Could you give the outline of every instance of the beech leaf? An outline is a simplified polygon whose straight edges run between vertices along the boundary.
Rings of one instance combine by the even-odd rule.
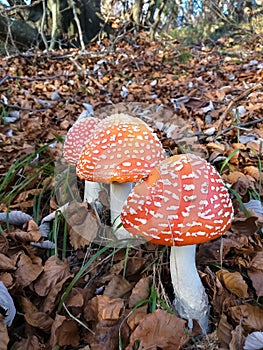
[[[189,339],[186,330],[186,321],[175,316],[163,310],[158,309],[151,314],[146,315],[137,327],[132,334],[130,338],[130,343],[126,349],[127,350],[132,350],[135,342],[139,340],[139,344],[138,350],[148,349],[155,350],[160,348],[164,350],[179,350]]]
[[[248,287],[246,283],[239,272],[235,272],[231,273],[225,270],[220,270],[216,272],[216,274],[219,279],[230,292],[236,295],[241,298],[247,298],[248,296]]]

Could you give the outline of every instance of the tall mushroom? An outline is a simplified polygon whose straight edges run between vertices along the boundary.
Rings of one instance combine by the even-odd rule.
[[[83,149],[77,164],[77,175],[82,179],[110,184],[111,216],[111,221],[115,236],[120,239],[132,237],[129,233],[121,227],[120,214],[123,204],[131,190],[134,182],[138,181],[145,176],[161,161],[166,159],[166,154],[159,140],[150,127],[140,119],[124,114],[116,114],[103,119],[97,126],[96,130],[92,133]]]
[[[69,130],[67,134],[65,139],[63,151],[65,160],[67,160],[69,164],[75,165],[77,164],[81,151],[84,146],[86,141],[94,130],[100,121],[98,118],[92,117],[87,117],[76,121],[73,125]],[[98,198],[98,193],[101,189],[100,184],[95,182],[85,181],[84,196],[83,200],[92,203]]]
[[[233,214],[232,204],[227,190],[220,176],[214,167],[199,157],[192,154],[175,155],[162,162],[142,181],[135,186],[124,204],[121,216],[124,228],[133,234],[143,236],[153,243],[171,246],[170,266],[171,276],[175,297],[174,305],[180,316],[187,319],[189,328],[192,328],[194,319],[198,321],[204,333],[208,331],[209,306],[208,299],[196,268],[195,259],[196,244],[215,239],[223,235],[230,226]]]

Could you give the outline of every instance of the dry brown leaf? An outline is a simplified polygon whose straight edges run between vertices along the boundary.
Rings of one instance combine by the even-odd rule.
[[[247,269],[248,276],[252,282],[254,288],[258,297],[259,297],[263,296],[263,251],[258,251],[252,260],[250,264],[248,271]]]
[[[73,288],[70,293],[68,297],[67,298],[66,303],[67,307],[81,307],[85,304],[84,303],[83,289],[79,288]]]
[[[126,279],[119,275],[117,275],[112,277],[109,283],[105,289],[103,295],[106,296],[110,297],[121,298],[126,294],[132,289],[132,286]]]
[[[222,153],[226,152],[225,151],[225,145],[217,142],[218,143],[210,142],[208,143],[207,143],[206,147],[212,152],[216,151],[220,151]]]
[[[73,277],[72,275],[68,275],[63,279],[52,287],[41,305],[41,311],[42,311],[49,314],[55,309],[57,304],[59,301],[58,294],[62,289],[67,280]]]
[[[128,325],[132,332],[137,327],[140,322],[144,319],[147,314],[148,306],[148,304],[146,304],[142,306],[135,309],[131,311],[126,321]]]
[[[258,251],[252,260],[250,264],[250,268],[261,270],[263,271],[263,251]]]
[[[246,283],[239,272],[235,272],[231,273],[225,270],[220,270],[216,272],[216,275],[219,279],[230,292],[236,295],[241,298],[247,298],[248,296],[248,287]]]
[[[236,233],[237,234],[239,238],[246,237],[250,237],[257,232],[259,227],[257,222],[258,220],[258,216],[257,216],[253,214],[253,215],[249,217],[249,218],[245,216],[239,217],[236,216],[233,220],[231,228],[232,232]]]
[[[10,273],[5,272],[5,273],[0,274],[0,279],[8,289],[13,285],[14,281],[13,275]]]
[[[128,258],[126,269],[126,276],[129,277],[138,273],[140,273],[145,266],[147,261],[145,258],[137,257],[133,257],[129,259]]]
[[[0,252],[1,250],[2,254],[6,254],[8,250],[9,246],[9,244],[7,239],[2,233],[0,236]]]
[[[231,342],[232,336],[231,332],[233,331],[233,327],[228,323],[226,314],[223,313],[221,316],[217,329],[217,333],[219,342],[221,348],[225,349],[229,349],[229,343]]]
[[[94,210],[90,207],[88,203],[76,203],[74,202],[69,205],[66,212],[66,218],[71,227],[69,234],[70,234],[70,242],[74,249],[77,249],[83,247],[93,241],[97,235],[99,226],[97,218]]]
[[[252,282],[252,283],[257,295],[257,297],[259,297],[263,296],[263,271],[255,269],[250,269],[247,271],[248,275],[248,276]]]
[[[255,166],[246,166],[245,168],[244,166],[244,170],[243,168],[245,174],[249,175],[258,181],[260,177],[260,175],[259,168]]]
[[[238,150],[236,153],[232,153],[236,150],[232,148],[231,148],[227,150],[225,154],[226,156],[230,156],[229,163],[230,161],[230,164],[238,165],[239,163],[239,156],[240,152]]]
[[[129,307],[132,308],[136,306],[138,302],[148,298],[149,297],[150,289],[151,277],[142,277],[137,283],[133,289],[131,295],[129,299]]]
[[[50,342],[50,346],[54,349],[56,345],[64,346],[69,345],[76,347],[79,345],[79,336],[77,323],[72,319],[68,319],[64,316],[59,315],[57,314],[55,319],[52,325],[51,331]]]
[[[58,257],[54,255],[54,256],[50,257],[45,263],[43,272],[34,285],[34,288],[37,294],[41,296],[46,296],[52,289],[55,285],[66,277],[70,276],[68,261],[67,260],[61,261]]]
[[[9,341],[8,331],[7,330],[7,326],[4,322],[4,316],[0,314],[0,350],[7,350]]]
[[[16,241],[27,242],[37,242],[41,239],[42,235],[39,229],[37,224],[32,220],[29,220],[24,227],[25,231],[24,231],[17,229],[11,232],[10,232],[9,236],[14,240]]]
[[[30,313],[28,314],[33,313],[38,312],[38,311],[37,307],[27,298],[22,296],[20,298],[20,303],[22,310],[22,311],[24,314],[26,313]]]
[[[32,189],[30,190],[19,193],[20,194],[16,197],[15,202],[16,203],[18,203],[25,202],[30,196],[33,197],[36,195],[39,195],[41,193],[42,189]]]
[[[132,350],[135,342],[139,340],[138,350],[148,349],[155,350],[159,348],[166,350],[179,350],[189,339],[186,330],[186,321],[175,316],[163,310],[155,310],[152,314],[148,314],[140,323],[131,335],[129,344],[126,348],[126,350]]]
[[[47,349],[46,345],[41,343],[37,337],[38,336],[33,335],[29,335],[26,339],[22,339],[21,341],[15,342],[13,346],[12,347],[13,350],[43,350]]]
[[[242,321],[242,325],[246,332],[251,332],[257,330],[259,331],[263,329],[263,311],[260,307],[251,305],[249,304],[244,304],[246,305],[235,306],[231,307],[229,311],[230,315],[234,321],[238,324]]]
[[[253,153],[257,152],[259,155],[259,152],[261,156],[263,154],[262,149],[261,141],[260,140],[258,141],[252,141],[247,144],[247,147],[252,150]]]
[[[92,350],[114,350],[118,349],[118,338],[120,325],[118,321],[116,320],[101,320],[96,324],[95,335],[95,336],[93,340],[90,344]]]
[[[124,302],[122,299],[118,298],[111,298],[107,296],[101,295],[99,295],[89,300],[85,308],[84,313],[85,318],[87,321],[96,320],[118,320],[124,307]]]
[[[47,332],[50,330],[53,323],[53,319],[43,312],[32,312],[34,313],[29,312],[24,314],[24,316],[27,323],[32,326],[39,329],[44,331]]]
[[[97,296],[98,304],[98,319],[101,320],[112,320],[119,319],[122,311],[124,307],[124,302],[122,299],[116,298],[112,298],[105,296]]]
[[[229,344],[229,350],[243,350],[243,346],[245,341],[245,338],[243,334],[243,330],[241,325],[238,325],[231,333],[232,338]]]
[[[234,172],[230,172],[226,177],[226,179],[229,183],[233,184],[240,180],[241,180],[245,183],[248,183],[249,186],[249,181],[248,177],[241,172],[239,171],[232,171]]]
[[[12,270],[12,271],[16,269],[14,262],[9,258],[5,255],[1,253],[0,254],[0,270],[6,270],[4,271]]]
[[[36,280],[43,270],[43,267],[37,264],[34,264],[30,258],[30,257],[25,254],[20,252],[17,256],[17,263],[16,261],[17,268],[15,272],[14,271],[14,276],[16,281],[16,285],[23,288],[27,286],[32,282]]]

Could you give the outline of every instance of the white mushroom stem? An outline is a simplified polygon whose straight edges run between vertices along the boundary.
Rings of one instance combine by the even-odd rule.
[[[122,222],[120,216],[123,206],[134,185],[134,183],[133,182],[129,182],[123,183],[114,182],[110,184],[110,199],[111,217],[111,221],[112,229],[114,236],[118,239],[125,239],[127,238],[130,239],[135,237],[127,231],[122,225]]]
[[[188,327],[193,328],[193,319],[197,320],[203,331],[203,333],[207,333],[208,329],[209,309],[208,297],[207,296],[196,268],[195,256],[196,250],[196,245],[190,245],[186,246],[171,246],[170,264],[171,278],[175,295],[174,306],[179,314],[179,316],[188,320]]]
[[[96,182],[89,181],[85,181],[84,194],[83,202],[93,203],[97,201],[98,199],[99,193],[101,190],[101,184]]]

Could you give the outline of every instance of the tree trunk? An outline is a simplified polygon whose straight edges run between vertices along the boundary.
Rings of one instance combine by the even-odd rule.
[[[15,19],[13,14],[8,19],[8,10],[6,16],[0,16],[0,37],[4,42],[8,36],[12,36],[8,41],[16,44],[19,48],[26,49],[30,48],[37,44],[42,48],[46,48],[53,49],[59,46],[82,46],[89,42],[103,29],[107,34],[111,33],[111,27],[103,21],[100,11],[100,0],[44,0],[34,6],[34,1],[31,7],[27,10],[28,16],[22,16],[28,20],[18,20],[20,11],[18,7],[15,13]]]
[[[0,16],[0,36],[5,42],[7,38],[9,43],[13,41],[20,49],[26,49],[33,46],[36,42],[38,37],[38,31],[26,22],[21,20],[15,20],[11,22],[7,17]]]
[[[140,28],[141,22],[142,8],[142,4],[143,6],[142,0],[135,0],[134,3],[132,10],[132,18],[135,24],[137,32]]]

